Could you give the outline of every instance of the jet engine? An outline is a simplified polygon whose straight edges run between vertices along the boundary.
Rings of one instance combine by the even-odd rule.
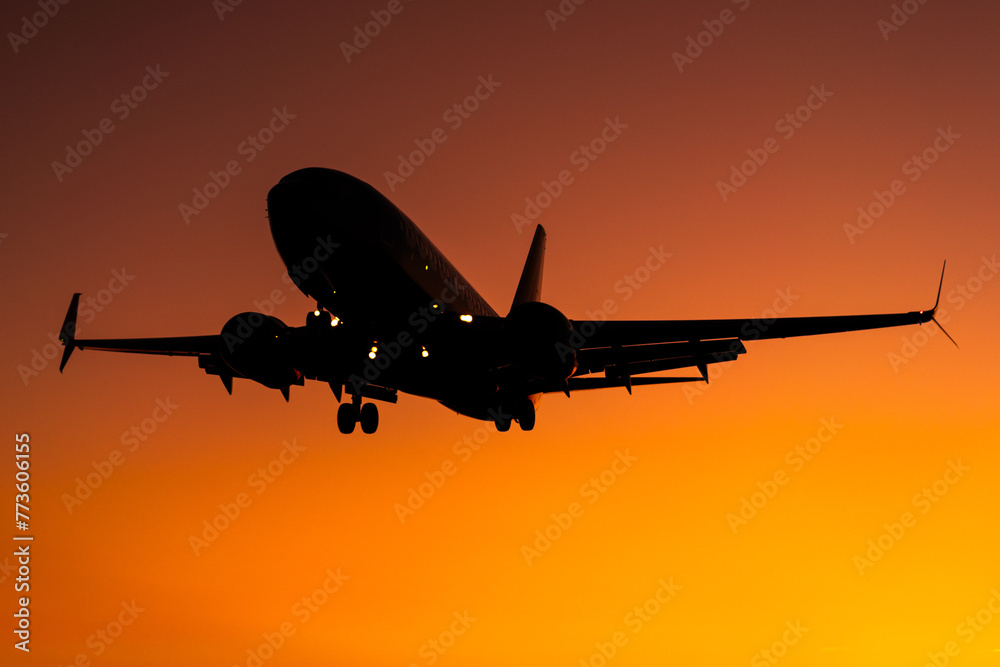
[[[527,302],[514,307],[505,319],[503,325],[503,335],[513,365],[534,378],[550,381],[561,381],[571,376],[577,367],[576,351],[570,345],[572,326],[567,318],[557,309],[550,305],[540,302]]]
[[[245,312],[232,317],[224,326],[221,332],[220,355],[227,366],[240,375],[270,388],[281,389],[293,384],[299,384],[302,374],[292,366],[282,345],[283,335],[289,328],[279,319],[256,312]]]

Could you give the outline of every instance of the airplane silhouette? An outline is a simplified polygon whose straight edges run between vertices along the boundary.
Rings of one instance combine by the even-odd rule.
[[[375,401],[397,402],[397,391],[430,398],[465,416],[494,422],[497,429],[505,432],[515,420],[524,431],[533,430],[537,406],[544,393],[622,387],[708,380],[707,364],[734,360],[746,351],[742,341],[833,333],[925,323],[934,319],[943,282],[943,269],[934,307],[929,310],[890,314],[760,319],[634,321],[571,320],[541,299],[545,230],[538,224],[509,313],[501,318],[406,215],[373,187],[349,174],[326,168],[304,168],[284,176],[267,194],[268,217],[273,240],[294,284],[317,304],[302,327],[290,327],[275,317],[248,311],[229,318],[219,334],[187,337],[76,340],[75,335],[79,294],[74,294],[59,336],[65,347],[60,366],[62,372],[74,348],[193,357],[208,374],[218,375],[231,395],[234,378],[246,378],[280,391],[287,402],[291,385],[303,385],[306,379],[327,382],[338,400],[337,423],[341,433],[352,433],[359,422],[364,433],[375,433],[380,418]],[[646,374],[688,368],[700,371],[695,377],[651,376]],[[352,400],[341,401],[345,390]]]

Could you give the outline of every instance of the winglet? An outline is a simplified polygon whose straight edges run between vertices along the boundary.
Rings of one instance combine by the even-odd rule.
[[[81,293],[75,293],[72,299],[61,329],[59,337],[65,348],[59,368],[61,374],[75,346],[75,335],[78,305]]]
[[[511,309],[524,303],[541,301],[541,292],[546,236],[544,228],[539,224],[536,229],[514,298]]]
[[[957,343],[936,319],[935,315],[940,301],[940,297],[943,285],[943,281],[946,264],[946,259],[943,264],[941,278],[940,277],[939,287],[936,300],[934,306],[931,310],[931,319],[956,347],[960,349]]]
[[[942,267],[942,271],[939,283],[939,288],[937,294],[936,300],[934,306],[931,310],[932,314],[935,313],[938,307],[941,293],[943,285],[943,281],[946,265],[946,260],[945,260]]]

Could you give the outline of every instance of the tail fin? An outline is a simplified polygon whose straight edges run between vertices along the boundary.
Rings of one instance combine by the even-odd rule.
[[[529,302],[536,302],[541,300],[541,293],[546,235],[544,228],[539,224],[536,228],[532,242],[513,301],[511,309],[521,304]]]
[[[76,292],[72,299],[61,329],[60,338],[64,346],[64,351],[61,362],[58,371],[62,372],[75,346],[75,335],[78,305],[81,294]]]

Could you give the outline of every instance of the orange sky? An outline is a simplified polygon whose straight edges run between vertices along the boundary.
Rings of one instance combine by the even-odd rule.
[[[1000,308],[997,148],[997,6],[982,2],[883,3],[587,2],[562,17],[571,2],[434,2],[240,3],[69,3],[44,20],[40,3],[18,0],[3,7],[4,213],[0,226],[3,398],[5,502],[13,504],[14,434],[31,434],[31,660],[5,641],[2,664],[193,665],[373,665],[770,665],[995,664],[1000,647],[998,391]],[[960,351],[932,326],[754,343],[737,363],[714,368],[712,383],[546,396],[534,431],[504,433],[415,396],[382,407],[378,434],[341,436],[335,427],[335,399],[323,384],[294,387],[289,405],[275,391],[237,380],[232,398],[191,360],[77,352],[62,376],[52,342],[74,291],[98,300],[81,323],[82,337],[212,334],[234,313],[260,307],[297,326],[313,304],[286,282],[265,221],[265,193],[281,176],[304,166],[334,167],[369,181],[408,214],[500,313],[508,308],[531,236],[514,215],[537,218],[549,232],[543,297],[570,317],[585,318],[611,299],[621,319],[763,317],[778,303],[790,316],[905,311],[931,307],[942,260],[948,259],[940,316]],[[0,605],[9,631],[16,606],[12,540],[0,554]],[[636,291],[621,286],[659,247],[673,256]],[[433,153],[400,182],[399,161],[439,130]],[[66,506],[80,480],[113,470],[88,497]],[[231,161],[231,175],[210,201],[195,197]],[[423,505],[400,518],[398,506],[428,480]],[[492,90],[462,115],[450,111],[483,84]],[[378,34],[347,49],[365,23],[381,18]],[[551,202],[538,195],[564,171],[564,185]]]

